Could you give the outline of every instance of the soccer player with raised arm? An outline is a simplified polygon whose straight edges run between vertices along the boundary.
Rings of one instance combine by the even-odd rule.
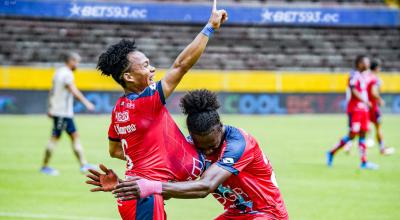
[[[171,197],[187,199],[194,198],[204,198],[210,193],[224,206],[225,212],[215,219],[220,220],[248,220],[252,219],[263,220],[283,220],[288,219],[288,214],[275,178],[275,175],[270,162],[262,151],[256,139],[243,130],[232,126],[222,124],[217,110],[220,106],[217,100],[216,94],[206,90],[196,90],[188,93],[180,100],[183,113],[187,115],[186,123],[192,140],[196,147],[206,155],[206,169],[199,180],[192,181],[171,183],[148,180],[140,177],[134,177],[117,185],[113,192],[117,198],[124,200],[143,198],[156,194],[160,194],[167,198]],[[104,178],[105,174],[100,174],[99,178]],[[111,172],[104,168],[105,173]]]
[[[155,70],[145,54],[136,49],[134,41],[123,40],[109,48],[105,53],[101,54],[97,67],[104,75],[111,76],[124,89],[125,95],[119,98],[112,112],[112,116],[108,134],[109,138],[109,151],[111,156],[127,161],[125,177],[138,176],[155,181],[183,181],[197,178],[201,173],[203,166],[203,159],[201,153],[190,143],[185,138],[164,105],[166,100],[178,85],[182,78],[198,60],[204,51],[209,40],[214,31],[220,27],[227,19],[227,14],[225,10],[217,10],[215,0],[209,22],[190,44],[182,51],[161,81],[154,82]],[[121,217],[126,220],[139,219],[165,219],[164,200],[161,195],[154,195],[138,200],[122,201],[118,199],[118,206]],[[90,184],[98,181],[97,171],[91,170],[93,174],[87,176],[93,180],[86,182]],[[91,191],[103,191],[106,189],[101,186]]]
[[[365,75],[369,69],[370,65],[370,61],[368,57],[362,55],[357,57],[355,63],[356,71],[351,72],[348,82],[348,88],[349,98],[347,106],[347,111],[349,123],[349,130],[348,135],[344,136],[334,148],[327,152],[326,156],[327,158],[327,164],[330,168],[333,164],[333,159],[335,154],[349,142],[359,135],[359,144],[361,163],[360,168],[373,170],[378,169],[378,165],[371,162],[367,161],[366,151],[367,151],[365,140],[366,134],[368,132],[369,124],[369,110],[370,104],[368,98],[367,88],[367,84]]]
[[[45,154],[42,166],[40,172],[48,175],[55,176],[59,174],[58,170],[53,168],[48,165],[53,151],[57,144],[64,129],[67,132],[71,139],[73,151],[79,162],[81,172],[85,172],[90,168],[94,168],[93,165],[88,164],[84,156],[83,149],[80,142],[79,136],[73,118],[74,113],[73,110],[73,99],[74,97],[81,101],[89,111],[94,111],[95,107],[91,102],[87,100],[81,92],[77,88],[74,82],[74,78],[73,71],[75,71],[81,59],[78,53],[70,52],[65,55],[65,66],[57,69],[53,77],[52,87],[49,93],[49,98],[48,115],[53,121],[53,128],[51,137],[45,151]]]
[[[380,106],[384,106],[384,101],[380,94],[380,90],[381,82],[377,74],[381,71],[381,61],[377,59],[371,61],[370,72],[366,73],[367,81],[367,87],[368,97],[371,104],[371,109],[370,107],[369,113],[370,121],[374,124],[376,132],[376,138],[379,144],[379,150],[382,155],[390,155],[394,153],[395,149],[391,147],[385,147],[384,140],[383,142],[383,137],[381,125],[381,115]]]

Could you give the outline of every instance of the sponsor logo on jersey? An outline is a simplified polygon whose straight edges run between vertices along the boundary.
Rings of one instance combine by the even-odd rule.
[[[194,177],[200,177],[204,170],[204,163],[201,161],[193,157],[193,161],[192,174]]]
[[[116,112],[115,118],[117,122],[125,122],[129,121],[129,113],[128,111],[125,111],[121,112]]]
[[[128,134],[133,132],[136,131],[136,126],[135,124],[131,124],[126,126],[120,126],[117,124],[118,125],[114,125],[115,130],[119,135],[124,134]]]

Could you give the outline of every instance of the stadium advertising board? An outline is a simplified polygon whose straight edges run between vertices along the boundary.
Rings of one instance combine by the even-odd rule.
[[[113,21],[144,22],[198,23],[203,24],[208,18],[210,9],[210,5],[194,4],[154,3],[127,3],[107,2],[85,1],[71,1],[61,0],[57,1],[37,0],[5,0],[0,8],[0,15],[11,16],[32,17],[36,17],[60,19]],[[280,25],[309,26],[353,26],[368,27],[373,26],[396,27],[400,25],[399,11],[394,9],[386,8],[370,8],[328,7],[271,7],[226,5],[228,6],[222,6],[230,13],[229,23],[234,24]]]
[[[222,92],[218,94],[221,105],[221,113],[232,114],[296,114],[327,113],[339,113],[344,112],[346,103],[344,94],[338,93],[322,93],[320,94],[300,93],[226,93]],[[1,90],[0,95],[0,114],[41,114],[46,113],[48,91],[8,90]],[[96,113],[110,113],[117,99],[122,94],[119,92],[96,92],[93,91],[89,92],[85,92],[86,97],[96,105]],[[384,94],[383,96],[387,105],[383,108],[383,112],[400,114],[400,94]],[[176,92],[168,99],[167,104],[168,109],[173,113],[180,113],[179,104],[180,97],[185,93],[180,92]],[[74,107],[75,113],[84,113],[86,108],[80,103],[75,101]]]

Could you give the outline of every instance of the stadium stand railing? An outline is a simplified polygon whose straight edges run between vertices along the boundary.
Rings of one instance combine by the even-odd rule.
[[[206,52],[196,67],[202,69],[287,70],[326,71],[342,71],[351,67],[354,57],[359,54],[365,54],[383,59],[386,71],[400,71],[400,29],[396,28],[324,28],[304,27],[300,28],[255,26],[251,27],[237,26],[226,26],[211,42]],[[168,68],[176,56],[202,27],[198,25],[177,25],[113,23],[86,21],[75,22],[71,21],[22,19],[18,18],[2,18],[0,22],[0,59],[7,65],[26,65],[45,64],[59,62],[63,53],[68,50],[75,50],[83,56],[83,63],[95,64],[99,55],[108,45],[118,42],[121,38],[136,39],[138,45],[152,60],[154,65],[161,68]]]

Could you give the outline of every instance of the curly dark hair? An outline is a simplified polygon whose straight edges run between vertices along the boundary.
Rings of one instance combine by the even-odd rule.
[[[129,40],[123,39],[118,43],[111,46],[107,49],[107,51],[101,54],[98,60],[97,67],[98,70],[101,71],[102,75],[110,76],[114,77],[112,78],[123,87],[125,87],[125,83],[122,78],[123,70],[124,72],[129,65],[129,62],[127,56],[128,54],[137,50],[134,40]]]
[[[210,133],[216,125],[222,125],[219,115],[217,111],[220,107],[216,94],[206,89],[196,90],[190,91],[181,98],[180,102],[180,106],[183,114],[187,115],[186,123],[188,128],[190,132],[199,135],[205,135]]]

